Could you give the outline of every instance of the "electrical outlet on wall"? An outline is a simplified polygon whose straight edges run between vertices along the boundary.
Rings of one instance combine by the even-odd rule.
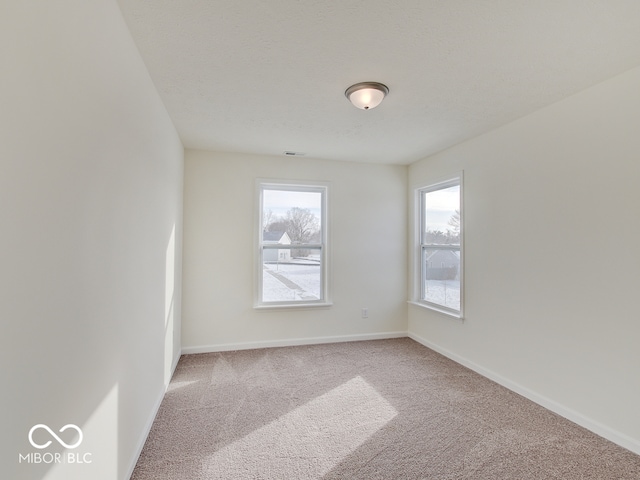
[[[362,318],[368,318],[368,308],[362,308],[361,315],[362,313]]]

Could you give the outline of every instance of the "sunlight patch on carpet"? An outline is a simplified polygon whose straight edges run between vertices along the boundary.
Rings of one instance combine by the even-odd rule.
[[[362,377],[358,376],[299,407],[216,452],[203,461],[202,468],[207,478],[254,478],[318,478],[327,473],[397,415],[397,411],[370,385]]]
[[[197,383],[196,379],[190,381],[173,381],[169,384],[167,388],[167,392],[173,391]]]

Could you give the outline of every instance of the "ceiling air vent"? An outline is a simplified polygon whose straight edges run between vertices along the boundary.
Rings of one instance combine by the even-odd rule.
[[[291,151],[286,151],[285,150],[284,155],[289,156],[304,156],[305,154],[306,153]]]

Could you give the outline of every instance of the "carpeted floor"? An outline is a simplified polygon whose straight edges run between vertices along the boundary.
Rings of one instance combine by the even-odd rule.
[[[132,477],[133,480],[248,479],[302,480],[307,479],[471,479],[524,479],[640,479],[640,457],[550,412],[409,339],[400,339],[267,349],[182,356]]]

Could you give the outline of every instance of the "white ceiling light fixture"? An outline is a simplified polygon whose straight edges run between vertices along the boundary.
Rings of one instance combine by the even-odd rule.
[[[389,91],[388,87],[386,85],[376,82],[361,82],[351,86],[345,91],[345,95],[353,105],[360,109],[366,110],[374,108],[380,104]]]

